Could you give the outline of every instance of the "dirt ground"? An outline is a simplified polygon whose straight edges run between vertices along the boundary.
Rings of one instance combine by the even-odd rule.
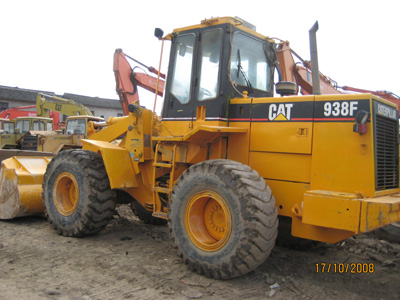
[[[258,269],[242,277],[226,281],[219,281],[206,278],[193,273],[180,261],[169,239],[167,226],[156,226],[145,224],[138,220],[127,207],[122,206],[119,210],[121,216],[116,216],[104,231],[94,236],[83,238],[67,238],[57,235],[44,218],[30,217],[0,222],[0,300],[19,299],[91,300],[102,299],[263,299],[400,299],[400,245],[375,239],[373,234],[365,234],[333,245],[323,244],[312,250],[296,251],[276,246],[271,255]]]

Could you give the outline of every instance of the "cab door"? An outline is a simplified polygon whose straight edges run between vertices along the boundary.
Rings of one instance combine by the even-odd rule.
[[[193,92],[196,56],[197,33],[193,32],[186,32],[178,35],[173,42],[170,61],[169,72],[169,76],[165,98],[162,117],[163,123],[173,135],[182,135],[190,131],[193,126],[193,113],[194,109]]]
[[[170,59],[169,74],[162,117],[163,122],[163,126],[167,126],[168,130],[175,135],[183,135],[189,132],[196,126],[195,121],[220,121],[221,117],[226,115],[221,109],[222,103],[220,90],[223,43],[224,31],[222,27],[217,27],[213,28],[201,28],[192,30],[177,34],[173,42]]]
[[[199,52],[196,67],[196,75],[193,99],[194,99],[193,120],[201,123],[207,120],[207,124],[212,125],[219,125],[217,124],[209,124],[211,122],[218,122],[222,120],[227,121],[222,117],[225,117],[225,112],[222,107],[223,101],[220,93],[221,71],[222,45],[224,30],[219,27],[207,29],[201,33],[199,40]]]

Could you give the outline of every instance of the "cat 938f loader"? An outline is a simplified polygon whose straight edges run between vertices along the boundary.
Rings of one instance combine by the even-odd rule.
[[[164,89],[163,73],[152,69],[156,76],[146,82],[125,64],[126,58],[121,50],[116,51],[114,61],[117,90],[128,112],[127,116],[109,119],[106,127],[83,141],[83,149],[62,151],[53,158],[23,158],[18,167],[24,174],[5,174],[7,160],[3,162],[1,193],[7,192],[16,197],[42,200],[49,220],[60,235],[83,236],[93,234],[104,228],[112,217],[116,203],[131,203],[140,217],[148,221],[167,220],[171,238],[184,262],[194,271],[218,279],[234,278],[255,269],[268,257],[278,235],[284,243],[305,244],[310,241],[334,243],[400,220],[399,159],[399,116],[397,106],[372,94],[326,94],[322,85],[320,94],[297,95],[300,75],[295,77],[296,83],[283,81],[287,77],[282,59],[285,44],[257,33],[251,25],[237,18],[225,17],[205,20],[200,24],[178,29],[163,37],[161,30],[155,30],[159,40],[171,42],[168,76]],[[161,117],[138,105],[137,86],[151,86],[154,94],[165,96]],[[28,187],[18,185],[17,177],[38,175],[30,184],[43,187],[27,192]],[[280,96],[274,97],[274,77],[276,69],[280,80],[276,87]],[[313,81],[330,82],[318,72]],[[312,73],[306,70],[303,79]],[[5,215],[3,204],[0,214]]]

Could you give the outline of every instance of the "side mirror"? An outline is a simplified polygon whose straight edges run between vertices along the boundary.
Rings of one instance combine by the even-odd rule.
[[[154,34],[156,38],[157,37],[158,39],[162,39],[164,33],[162,29],[158,28],[155,28]]]

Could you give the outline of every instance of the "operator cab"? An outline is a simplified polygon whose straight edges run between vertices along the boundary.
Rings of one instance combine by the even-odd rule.
[[[16,127],[17,131],[21,134],[24,134],[29,131],[53,131],[53,119],[49,118],[41,117],[19,117],[15,119],[16,121]]]
[[[14,134],[15,130],[15,121],[4,118],[0,118],[0,133],[3,134]]]
[[[163,121],[208,121],[227,122],[229,117],[229,103],[232,98],[243,98],[246,93],[251,97],[273,97],[273,79],[275,56],[273,45],[267,38],[259,34],[254,30],[245,26],[247,22],[234,18],[217,18],[203,21],[200,25],[177,29],[173,33],[167,83],[162,116]]]
[[[104,118],[92,116],[84,115],[80,115],[82,116],[71,116],[67,118],[66,128],[65,130],[66,134],[71,135],[88,135],[91,129],[87,127],[89,122],[93,122],[93,124],[99,124],[100,122],[104,122]]]

